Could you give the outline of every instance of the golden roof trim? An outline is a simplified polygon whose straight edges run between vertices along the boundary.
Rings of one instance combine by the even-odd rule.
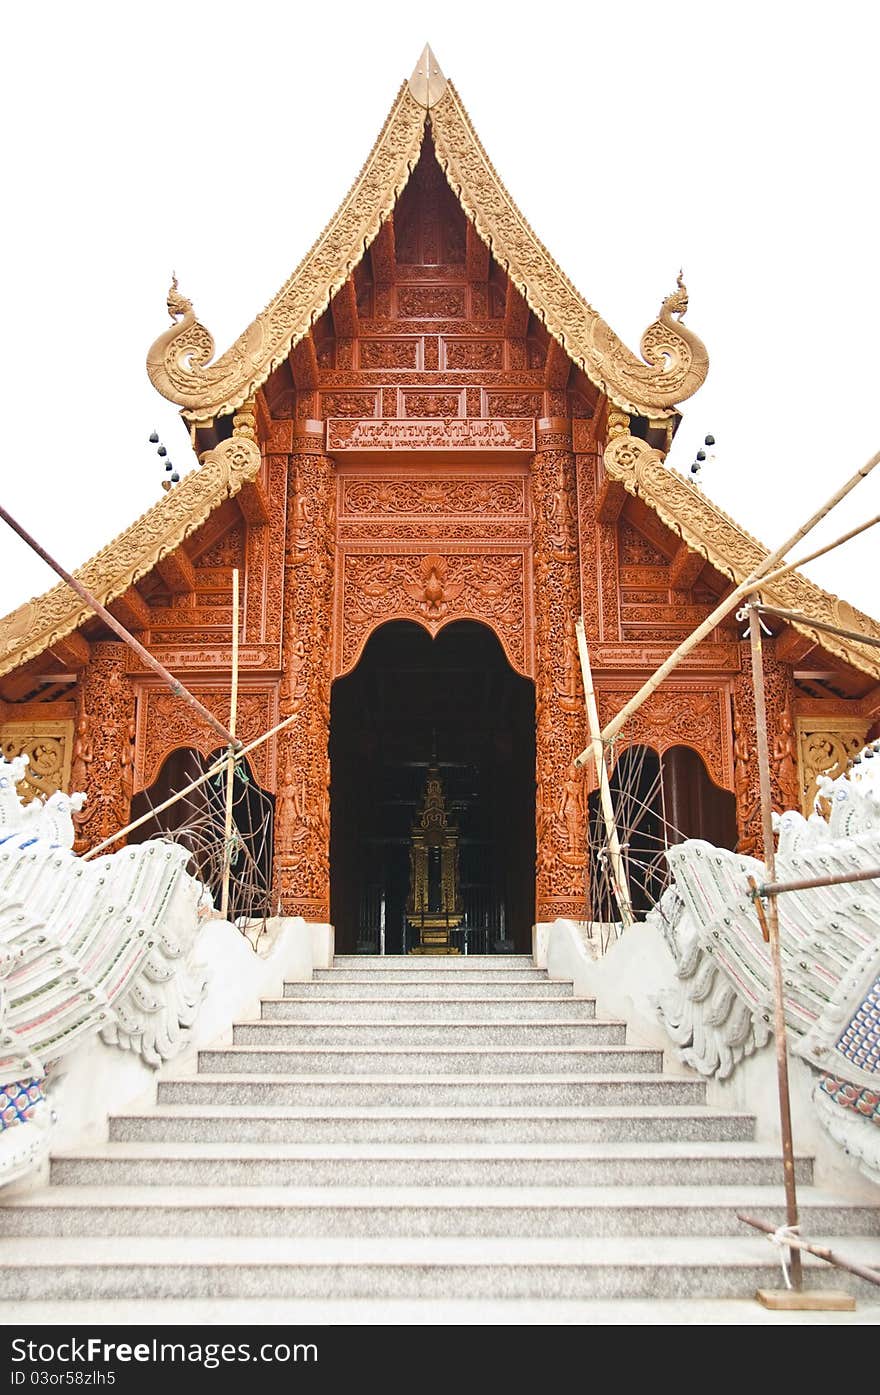
[[[309,329],[357,265],[390,213],[418,158],[428,120],[442,168],[465,213],[547,329],[600,390],[625,412],[657,418],[667,416],[702,385],[708,370],[708,354],[700,339],[680,322],[687,308],[687,292],[680,275],[676,290],[663,301],[658,317],[642,335],[639,360],[568,280],[519,211],[490,162],[452,84],[445,79],[428,48],[409,83],[403,84],[371,153],[340,208],[279,293],[225,353],[213,365],[214,340],[174,281],[166,301],[173,323],[154,343],[147,356],[148,375],[160,393],[183,408],[188,420],[197,423],[234,410],[260,387]]]
[[[363,257],[395,203],[418,158],[422,143],[427,112],[403,83],[373,149],[339,209],[280,291],[228,350],[213,365],[214,341],[208,330],[196,318],[191,302],[178,292],[175,278],[168,296],[168,310],[174,323],[153,344],[147,356],[147,371],[154,386],[163,396],[183,407],[187,418],[197,423],[231,411],[253,394],[305,335]]]
[[[743,582],[770,551],[748,533],[681,474],[664,463],[662,454],[640,439],[627,435],[614,439],[605,450],[604,461],[607,474],[648,505],[673,532],[680,536],[689,548],[706,558],[714,568],[736,583]],[[835,625],[858,630],[880,639],[880,623],[796,571],[761,590],[767,600]],[[876,679],[880,679],[880,660],[877,649],[796,623],[792,626],[831,654]]]
[[[236,495],[244,484],[258,475],[262,461],[257,445],[244,437],[233,437],[204,455],[201,467],[188,475],[140,518],[74,573],[105,606],[147,573],[165,556],[178,548],[186,536],[198,528],[225,499]],[[23,665],[83,625],[95,613],[62,581],[41,596],[31,599],[0,620],[0,676]]]
[[[431,111],[432,134],[439,161],[452,188],[475,227],[534,312],[589,379],[621,409],[638,416],[669,416],[678,403],[693,395],[702,384],[708,371],[708,354],[701,340],[672,316],[682,317],[688,307],[687,291],[679,274],[677,289],[663,301],[658,317],[643,333],[639,348],[646,362],[640,361],[569,281],[520,212],[491,163],[452,83],[447,81],[443,95]]]

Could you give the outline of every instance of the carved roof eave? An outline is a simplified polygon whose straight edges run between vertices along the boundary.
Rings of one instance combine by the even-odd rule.
[[[716,570],[738,584],[746,579],[769,551],[745,531],[686,478],[664,463],[662,454],[640,439],[625,436],[614,439],[605,451],[604,464],[608,476],[622,484],[629,493],[642,499],[689,548],[706,558]],[[880,639],[880,623],[795,571],[761,589],[766,600],[840,627],[854,629]],[[875,679],[880,679],[880,650],[796,623],[792,626],[830,654]]]
[[[201,468],[187,475],[146,513],[75,572],[75,576],[106,606],[181,544],[224,500],[237,494],[244,484],[258,476],[261,462],[257,445],[245,437],[235,437],[203,455]],[[62,581],[0,620],[0,677],[28,662],[86,623],[95,613]]]
[[[255,392],[309,330],[365,254],[402,191],[417,160],[429,119],[438,159],[453,190],[497,261],[504,267],[536,315],[590,379],[619,408],[637,416],[664,418],[701,386],[708,370],[708,355],[701,341],[673,315],[682,315],[688,300],[682,285],[664,303],[658,319],[647,328],[640,344],[645,363],[635,356],[565,276],[517,208],[491,164],[452,85],[442,80],[440,97],[428,110],[414,97],[409,83],[402,86],[371,154],[341,206],[306,257],[267,307],[214,364],[214,339],[196,317],[190,302],[172,288],[168,303],[174,322],[157,340],[147,355],[148,374],[159,392],[182,407],[184,416],[195,425],[235,410]]]

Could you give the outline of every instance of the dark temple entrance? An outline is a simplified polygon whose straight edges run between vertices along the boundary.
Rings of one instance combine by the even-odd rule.
[[[434,640],[418,625],[399,620],[373,633],[354,672],[334,683],[331,707],[331,913],[339,953],[379,952],[383,928],[385,953],[407,953],[415,941],[406,917],[412,831],[432,756],[436,754],[448,809],[459,828],[459,868],[463,921],[453,934],[461,953],[530,952],[534,911],[535,855],[535,708],[533,683],[513,673],[494,634],[480,623],[461,621],[447,627]]]

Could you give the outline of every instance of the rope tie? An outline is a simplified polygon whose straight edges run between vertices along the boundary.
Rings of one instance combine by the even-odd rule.
[[[779,1227],[773,1232],[767,1235],[768,1240],[779,1249],[779,1256],[785,1285],[788,1290],[792,1290],[792,1285],[789,1273],[789,1249],[791,1240],[798,1237],[799,1225],[790,1226],[786,1224]]]

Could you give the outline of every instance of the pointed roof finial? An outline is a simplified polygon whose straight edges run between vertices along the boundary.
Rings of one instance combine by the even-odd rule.
[[[446,79],[429,45],[427,43],[409,81],[410,92],[417,102],[428,110],[440,100],[446,88]]]

